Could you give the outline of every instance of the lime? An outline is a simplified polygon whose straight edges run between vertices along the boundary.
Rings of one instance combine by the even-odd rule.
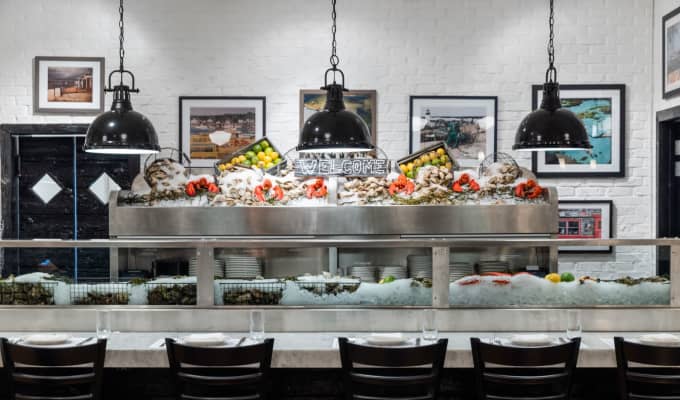
[[[414,177],[413,171],[408,171],[405,175],[409,178],[413,179]]]
[[[255,156],[256,156],[256,153],[253,151],[249,151],[245,153],[245,156],[249,159],[250,159]]]
[[[439,166],[441,162],[440,161],[438,158],[436,158],[430,162],[434,166]]]
[[[545,279],[550,281],[554,283],[559,283],[560,281],[560,275],[556,273],[551,273],[547,275],[546,274]]]
[[[256,144],[252,147],[252,151],[255,153],[258,153],[262,151],[262,147],[261,144]]]
[[[260,160],[256,157],[254,157],[250,159],[250,163],[253,164],[258,164],[256,163]]]
[[[389,275],[382,279],[383,283],[390,283],[395,281],[397,279],[394,276],[390,275]]]
[[[246,166],[250,166],[252,165],[251,162],[252,161],[246,160],[241,163]]]
[[[282,160],[279,158],[277,158],[273,160],[273,164],[275,165],[279,164]]]
[[[565,272],[560,275],[560,281],[565,282],[571,282],[575,280],[575,278],[573,274],[569,272]]]
[[[266,155],[270,155],[273,151],[274,150],[270,147],[268,147],[264,149],[264,151]]]
[[[261,149],[265,149],[271,146],[267,140],[264,140],[259,143],[261,147]]]

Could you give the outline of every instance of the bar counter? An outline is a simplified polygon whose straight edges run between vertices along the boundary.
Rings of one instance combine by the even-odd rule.
[[[272,367],[290,369],[306,368],[313,369],[340,368],[340,360],[336,338],[341,336],[350,337],[367,336],[367,332],[355,333],[345,332],[339,333],[285,332],[265,335],[275,339]],[[124,332],[113,334],[108,342],[105,366],[109,368],[166,368],[168,364],[165,348],[158,345],[161,339],[166,337],[179,338],[188,333],[171,332]],[[637,338],[641,332],[590,332],[582,334],[582,341],[577,368],[614,368],[616,364],[612,338],[617,335],[626,338]],[[445,367],[458,369],[473,368],[469,337],[494,338],[494,332],[440,332],[440,337],[449,339]],[[21,332],[0,332],[1,337],[17,338],[26,334]],[[93,336],[93,332],[70,332],[74,336],[85,338]],[[507,338],[517,332],[495,332],[496,337]],[[227,336],[240,337],[248,335],[240,332],[228,332]],[[417,337],[418,333],[411,332],[404,334],[409,337]],[[565,334],[552,331],[551,336],[559,337]]]

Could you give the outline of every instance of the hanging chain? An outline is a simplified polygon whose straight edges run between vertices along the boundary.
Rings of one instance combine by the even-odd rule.
[[[554,36],[554,0],[550,0],[549,27],[550,32],[549,36],[548,49],[548,57],[549,65],[548,69],[546,73],[546,81],[553,82],[557,81],[557,71],[554,65],[555,59]]]
[[[336,31],[337,33],[336,20],[337,16],[336,9],[336,0],[332,0],[332,54],[330,58],[330,62],[334,71],[337,70],[337,67],[340,61],[337,55],[337,50]]]
[[[124,59],[125,55],[124,44],[124,9],[123,0],[120,0],[119,13],[120,17],[119,24],[120,33],[119,38],[119,46],[120,67],[120,71],[124,71]],[[121,73],[121,86],[123,83],[123,77]]]

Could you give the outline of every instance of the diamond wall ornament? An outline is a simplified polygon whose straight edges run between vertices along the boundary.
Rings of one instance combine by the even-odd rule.
[[[109,201],[110,193],[113,191],[119,191],[121,188],[108,174],[104,172],[89,186],[90,193],[91,191],[103,205],[107,205]]]
[[[51,200],[63,190],[62,186],[58,183],[47,173],[46,173],[37,181],[35,185],[32,186],[31,190],[42,200],[44,204],[48,204]]]

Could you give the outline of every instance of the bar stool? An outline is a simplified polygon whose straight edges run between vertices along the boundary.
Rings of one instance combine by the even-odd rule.
[[[105,339],[100,339],[94,344],[71,347],[51,348],[26,346],[10,343],[7,338],[0,338],[0,347],[4,367],[7,372],[10,395],[12,399],[21,400],[98,400],[102,398],[101,394],[103,371],[107,343]]]
[[[580,343],[580,338],[571,339],[568,343],[545,347],[513,347],[483,343],[479,338],[471,338],[472,353],[476,379],[477,400],[569,400],[571,395],[572,379],[576,366]],[[494,367],[487,367],[490,363]]]
[[[270,389],[270,370],[274,339],[265,339],[263,343],[238,347],[199,347],[183,345],[170,338],[165,338],[167,353],[178,399],[195,400],[253,400],[266,399]]]
[[[621,337],[614,338],[620,394],[621,400],[680,400],[680,371],[676,368],[680,366],[680,347],[665,347],[640,344],[626,341]],[[637,363],[637,366],[631,367],[629,363]]]
[[[338,339],[343,372],[346,399],[385,400],[391,399],[414,400],[432,400],[437,399],[448,341],[447,339],[439,339],[435,344],[415,347],[373,347],[350,343],[347,338],[342,337]]]

